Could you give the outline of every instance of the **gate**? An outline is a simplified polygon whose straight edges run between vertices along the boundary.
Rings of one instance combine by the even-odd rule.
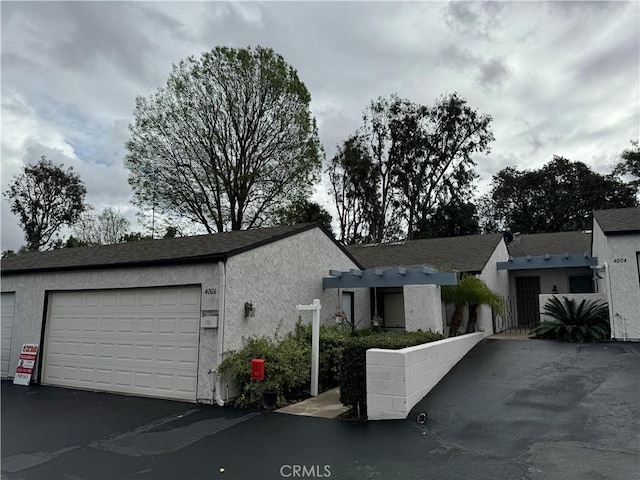
[[[537,295],[517,296],[503,296],[504,308],[502,315],[496,315],[493,321],[495,333],[518,333],[525,334],[530,332],[534,325],[540,321],[539,298]]]

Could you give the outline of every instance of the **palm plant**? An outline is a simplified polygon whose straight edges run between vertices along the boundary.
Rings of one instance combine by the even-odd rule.
[[[449,337],[456,336],[464,317],[464,309],[468,304],[469,310],[469,318],[465,333],[472,333],[475,329],[477,321],[477,310],[480,305],[488,305],[497,313],[501,313],[503,309],[503,299],[489,288],[482,280],[472,275],[464,274],[459,277],[457,285],[442,286],[442,300],[448,304],[453,304],[455,308],[450,324]]]
[[[543,314],[554,320],[540,322],[530,331],[538,338],[560,339],[566,341],[598,341],[606,339],[610,334],[610,328],[607,302],[583,299],[578,306],[576,300],[565,297],[561,300],[554,296],[544,305]]]

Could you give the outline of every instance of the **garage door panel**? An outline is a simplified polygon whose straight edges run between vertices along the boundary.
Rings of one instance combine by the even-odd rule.
[[[200,289],[196,287],[166,287],[168,288],[94,292],[55,292],[52,296],[45,362],[45,383],[194,401],[196,396],[200,301]]]

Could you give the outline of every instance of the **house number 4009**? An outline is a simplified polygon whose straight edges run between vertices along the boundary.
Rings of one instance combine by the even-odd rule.
[[[208,295],[215,295],[217,293],[216,288],[207,288],[204,293]]]
[[[627,259],[625,258],[615,258],[613,261],[613,263],[626,263],[627,261]]]

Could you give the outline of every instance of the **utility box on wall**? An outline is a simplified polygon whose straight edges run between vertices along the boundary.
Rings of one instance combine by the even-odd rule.
[[[264,373],[265,359],[251,359],[251,380],[264,380]]]
[[[217,328],[218,324],[218,310],[202,310],[201,315],[201,328]]]

